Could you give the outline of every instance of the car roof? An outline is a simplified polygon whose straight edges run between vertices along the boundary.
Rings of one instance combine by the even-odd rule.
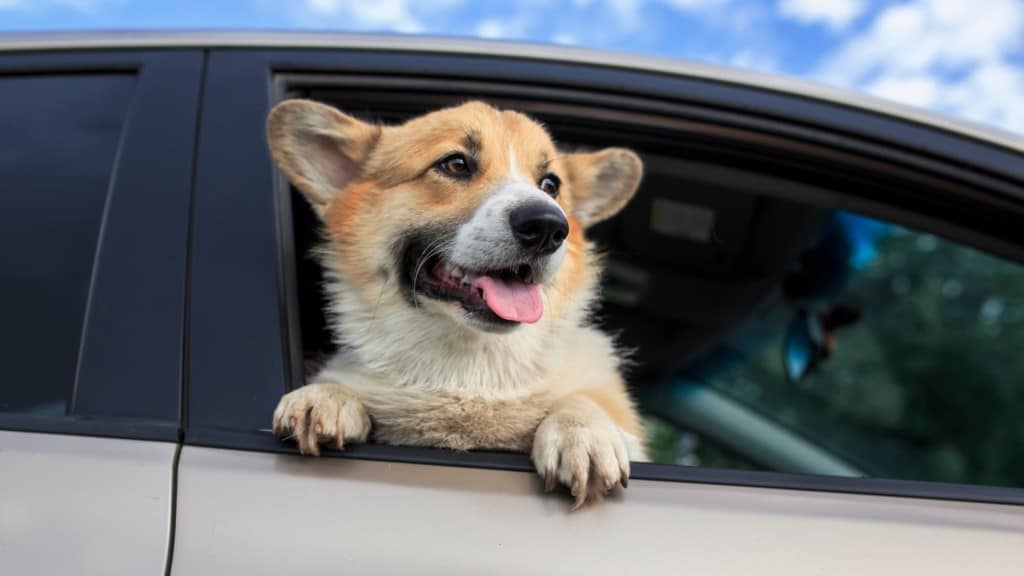
[[[852,91],[783,76],[668,58],[559,45],[421,35],[373,34],[296,31],[141,31],[120,30],[99,32],[51,32],[13,33],[0,35],[0,52],[79,50],[92,49],[213,48],[332,49],[369,50],[487,56],[591,65],[688,77],[764,90],[868,111],[935,128],[1008,149],[1018,153],[1024,153],[1024,136],[988,126]]]

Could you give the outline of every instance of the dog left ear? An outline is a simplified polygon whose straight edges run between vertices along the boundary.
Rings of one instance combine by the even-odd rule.
[[[636,192],[643,174],[643,163],[637,154],[625,148],[608,148],[598,152],[569,154],[562,157],[568,172],[568,178],[571,188],[574,215],[584,228],[589,227],[613,216],[620,211]]]
[[[377,126],[364,123],[329,106],[309,100],[295,99],[281,102],[270,113],[267,123],[268,141],[273,158],[292,183],[299,189],[321,217],[335,196],[342,192],[359,174],[361,166],[380,137],[381,129]]]

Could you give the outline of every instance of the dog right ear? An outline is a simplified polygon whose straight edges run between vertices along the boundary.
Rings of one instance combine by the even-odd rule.
[[[323,216],[333,197],[348,186],[356,176],[380,135],[381,128],[360,121],[345,114],[332,107],[311,100],[295,99],[285,101],[274,107],[267,120],[267,136],[270,149],[275,162],[291,181],[305,196],[319,215]]]

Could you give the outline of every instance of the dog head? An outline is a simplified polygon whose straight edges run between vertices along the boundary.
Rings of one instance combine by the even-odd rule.
[[[436,111],[396,126],[370,125],[313,100],[288,100],[275,107],[268,120],[268,139],[275,162],[321,216],[329,239],[325,262],[364,308],[404,305],[423,314],[442,316],[478,331],[499,333],[569,313],[573,299],[591,299],[595,275],[583,233],[586,228],[617,213],[635,193],[642,174],[642,164],[636,153],[615,147],[592,153],[560,153],[543,127],[525,115],[474,102]]]

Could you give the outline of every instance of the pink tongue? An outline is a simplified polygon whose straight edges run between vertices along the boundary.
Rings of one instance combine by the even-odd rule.
[[[508,282],[501,279],[488,276],[481,276],[473,281],[474,285],[478,286],[483,290],[488,307],[498,316],[506,320],[519,322],[534,323],[541,318],[543,311],[543,305],[537,285],[517,282]]]

